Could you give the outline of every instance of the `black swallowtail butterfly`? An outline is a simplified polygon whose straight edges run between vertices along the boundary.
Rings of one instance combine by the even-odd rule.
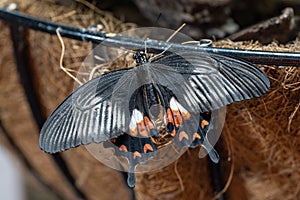
[[[183,52],[169,54],[150,62],[144,52],[139,51],[133,54],[136,63],[135,67],[112,71],[91,80],[83,85],[62,102],[60,106],[52,113],[42,128],[40,138],[40,146],[42,150],[51,153],[60,152],[79,145],[109,141],[117,147],[116,154],[127,158],[129,163],[128,185],[132,187],[135,185],[135,167],[140,163],[146,162],[149,158],[154,156],[158,148],[158,141],[163,131],[168,137],[173,138],[176,144],[181,147],[194,147],[201,145],[207,150],[211,160],[218,163],[218,156],[207,139],[207,134],[210,124],[212,111],[234,102],[261,96],[268,90],[270,84],[268,79],[260,69],[245,61],[212,53],[207,54]],[[151,111],[152,105],[161,105],[158,109]],[[136,88],[130,93],[129,88]]]

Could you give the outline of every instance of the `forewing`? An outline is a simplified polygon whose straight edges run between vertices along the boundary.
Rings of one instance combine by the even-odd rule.
[[[42,128],[40,136],[40,146],[42,150],[51,153],[59,152],[76,146],[93,142],[100,142],[108,140],[122,134],[125,124],[125,116],[123,108],[119,105],[112,105],[111,98],[115,85],[125,73],[130,74],[130,70],[126,69],[111,72],[91,80],[83,85],[63,101],[49,117]],[[124,85],[129,84],[125,82]]]
[[[196,96],[196,100],[199,104],[201,113],[203,112],[217,109],[234,102],[249,99],[260,96],[266,92],[270,85],[269,81],[265,74],[257,67],[245,61],[238,59],[217,54],[209,53],[192,53],[180,52],[182,53],[172,54],[160,59],[154,62],[166,65],[180,73],[187,79],[188,79],[193,89],[194,94],[191,94],[192,98]]]

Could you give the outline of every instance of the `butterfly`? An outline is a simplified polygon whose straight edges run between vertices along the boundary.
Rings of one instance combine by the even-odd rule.
[[[234,102],[259,97],[266,92],[270,86],[270,82],[264,73],[254,65],[243,60],[213,53],[172,52],[150,61],[144,51],[137,51],[133,55],[136,65],[129,68],[112,71],[104,74],[89,81],[80,87],[64,100],[49,117],[42,128],[39,142],[42,150],[49,153],[60,152],[81,145],[105,142],[107,147],[114,146],[116,155],[125,157],[128,161],[129,165],[127,182],[130,187],[134,187],[136,183],[135,176],[135,167],[141,163],[145,163],[151,158],[155,157],[160,145],[168,145],[172,140],[178,148],[203,146],[213,162],[218,162],[219,158],[209,141],[207,135],[211,126],[212,112]]]

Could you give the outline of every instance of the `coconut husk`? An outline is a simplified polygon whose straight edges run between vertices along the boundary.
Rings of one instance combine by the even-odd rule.
[[[299,110],[300,82],[300,70],[295,67],[285,67],[258,65],[270,77],[271,85],[269,92],[260,98],[236,103],[228,106],[225,126],[221,138],[221,170],[224,182],[223,186],[229,199],[296,199],[299,194],[298,184],[300,173],[300,136],[299,124],[300,120]],[[38,144],[38,130],[35,125],[22,89],[19,83],[10,42],[8,28],[1,22],[0,37],[1,54],[0,63],[1,67],[0,76],[0,85],[1,119],[18,146],[23,150],[24,154],[34,167],[44,178],[47,183],[67,199],[76,199],[76,195],[61,174],[51,157],[40,151]],[[208,159],[198,159],[198,149],[190,149],[180,159],[173,164],[156,172],[137,174],[136,194],[138,199],[212,199],[216,197],[211,186],[210,165]],[[61,70],[59,64],[61,46],[57,36],[53,36],[33,31],[29,31],[30,50],[35,82],[45,113],[49,114],[73,89],[74,81]],[[77,185],[89,199],[124,199],[129,198],[126,186],[119,172],[106,167],[93,158],[82,146],[62,153],[76,181]],[[20,10],[32,15],[79,27],[87,27],[93,24],[106,24],[104,30],[108,32],[119,32],[134,26],[130,24],[125,24],[111,17],[103,18],[103,16],[112,16],[94,8],[89,10],[76,7],[61,7],[45,1],[40,4],[30,0],[25,2],[19,2]],[[91,48],[90,44],[63,38],[66,48],[63,63],[68,69],[77,70]],[[277,51],[299,51],[300,44],[298,40],[284,46],[273,43],[264,46],[256,42],[242,42],[220,41],[214,43],[216,47]]]

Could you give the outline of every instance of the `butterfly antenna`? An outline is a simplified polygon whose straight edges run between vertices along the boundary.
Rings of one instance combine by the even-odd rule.
[[[162,13],[160,12],[154,24],[155,27],[157,25],[159,20],[162,15]]]

